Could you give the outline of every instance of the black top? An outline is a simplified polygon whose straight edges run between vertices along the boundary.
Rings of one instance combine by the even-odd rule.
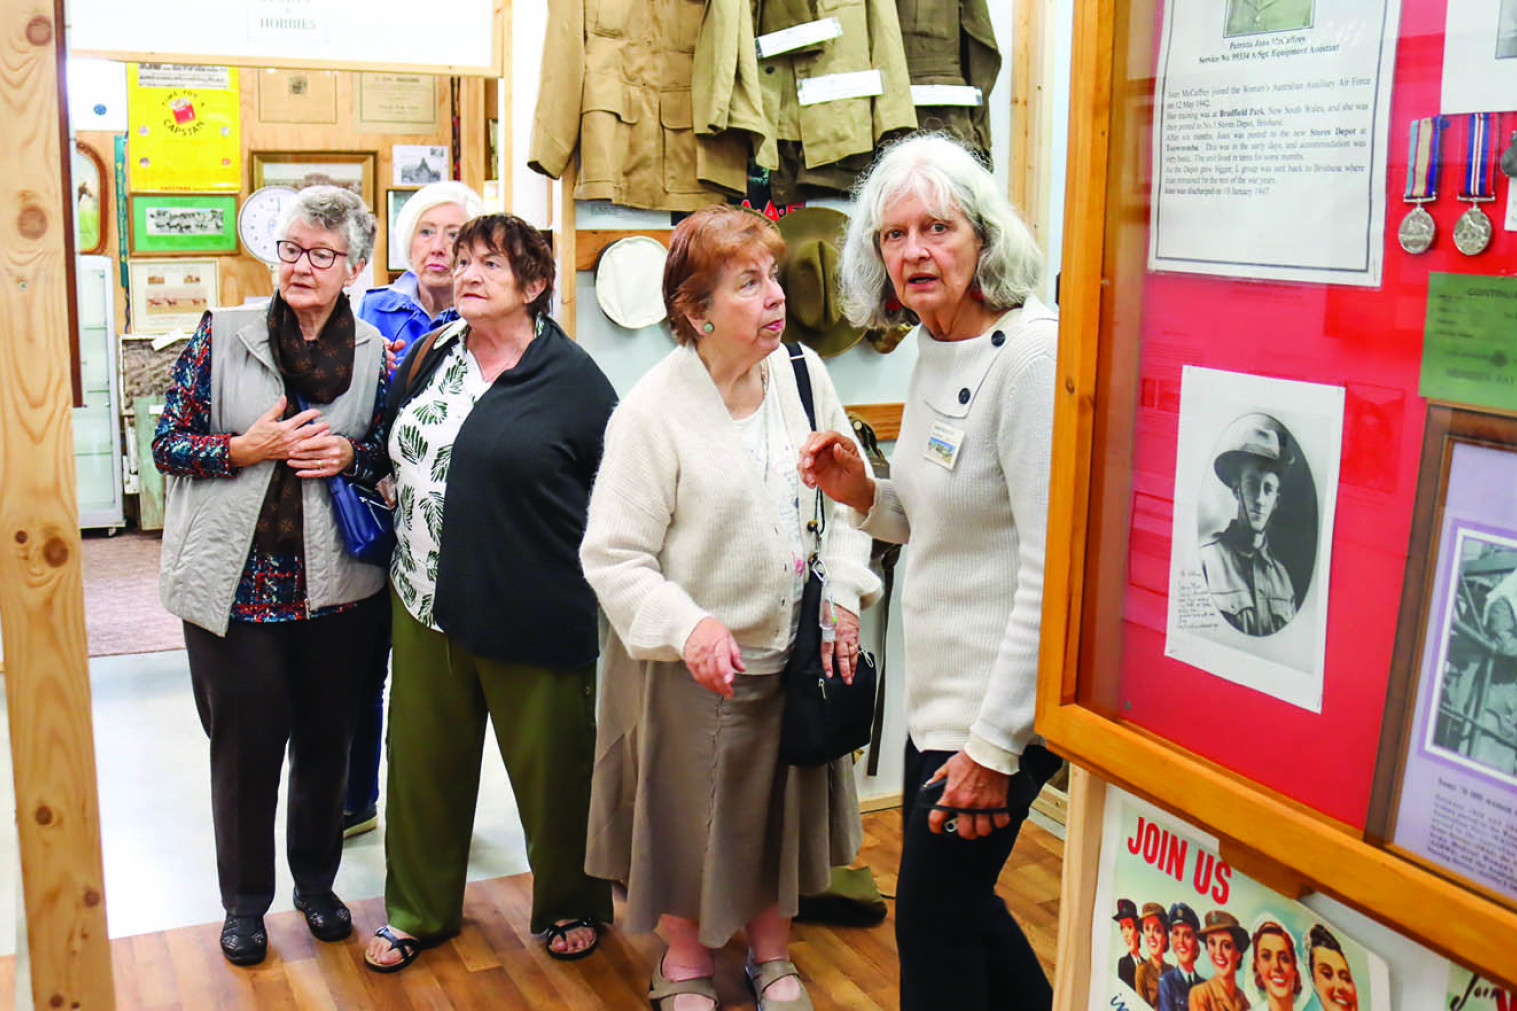
[[[588,354],[550,318],[514,367],[503,372],[474,406],[454,442],[447,478],[434,610],[435,623],[467,651],[496,661],[562,669],[578,668],[594,662],[598,654],[597,601],[581,570],[578,553],[585,529],[590,491],[602,454],[604,430],[617,399],[613,387]],[[425,387],[449,349],[430,345],[413,382],[406,384],[414,355],[426,342],[417,340],[392,379],[385,408],[384,431],[388,434],[402,405]]]

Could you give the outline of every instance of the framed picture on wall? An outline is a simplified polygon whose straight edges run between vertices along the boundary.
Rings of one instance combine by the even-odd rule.
[[[100,155],[83,142],[76,142],[72,158],[72,177],[76,252],[80,254],[98,254],[104,252],[106,243],[106,230],[103,223],[107,219],[109,205],[108,200],[110,176]]]
[[[401,247],[396,238],[396,224],[401,210],[405,204],[417,191],[410,189],[388,189],[386,193],[387,201],[386,237],[388,249],[386,269],[395,272],[403,272],[409,269],[409,251]]]
[[[237,248],[237,197],[230,195],[179,195],[133,194],[130,199],[130,247],[133,254],[188,254],[235,253]]]
[[[1517,478],[1517,419],[1436,405],[1429,409],[1392,675],[1370,827],[1373,835],[1404,855],[1457,878],[1512,907],[1517,907],[1517,886],[1501,868],[1517,857],[1517,686],[1517,501],[1509,492]]]
[[[194,330],[205,310],[218,308],[219,274],[216,258],[196,259],[170,259],[131,259],[129,263],[131,317],[130,330],[136,334]]]
[[[251,189],[256,190],[264,186],[281,185],[299,190],[312,185],[335,185],[349,190],[360,196],[372,211],[376,205],[376,156],[374,152],[301,152],[253,151],[251,155],[252,170]]]

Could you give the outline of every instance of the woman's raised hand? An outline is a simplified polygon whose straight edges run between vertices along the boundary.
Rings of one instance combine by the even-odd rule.
[[[835,431],[812,433],[802,448],[798,468],[803,481],[809,488],[819,488],[829,498],[867,514],[874,504],[874,482],[856,444],[849,438]]]
[[[280,419],[286,407],[286,397],[281,395],[268,410],[253,423],[245,433],[231,437],[229,448],[232,464],[237,467],[246,467],[263,461],[288,459],[308,439],[326,434],[329,426],[320,420],[320,411],[313,409],[306,409],[288,419]]]
[[[696,681],[704,687],[725,697],[732,697],[732,683],[736,674],[745,670],[740,648],[728,629],[715,618],[707,617],[699,622],[688,637],[683,649],[684,661]]]

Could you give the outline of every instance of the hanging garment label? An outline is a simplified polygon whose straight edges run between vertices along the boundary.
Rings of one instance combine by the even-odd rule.
[[[912,85],[911,90],[913,104],[917,106],[955,106],[978,107],[983,105],[983,93],[979,87],[967,85]]]
[[[839,19],[832,17],[796,25],[785,29],[760,36],[755,40],[758,58],[763,59],[842,36],[842,27]]]
[[[879,68],[866,71],[849,72],[819,76],[800,80],[798,84],[799,103],[802,107],[844,99],[877,96],[883,94],[883,77]]]

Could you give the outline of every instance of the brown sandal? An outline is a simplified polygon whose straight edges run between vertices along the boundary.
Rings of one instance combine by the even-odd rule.
[[[649,1002],[656,1011],[666,1011],[666,1002],[670,1002],[679,995],[693,995],[703,997],[711,1001],[711,1011],[716,1011],[720,1008],[717,992],[710,976],[676,981],[670,980],[664,975],[662,968],[663,959],[662,955],[654,970],[649,988]]]

